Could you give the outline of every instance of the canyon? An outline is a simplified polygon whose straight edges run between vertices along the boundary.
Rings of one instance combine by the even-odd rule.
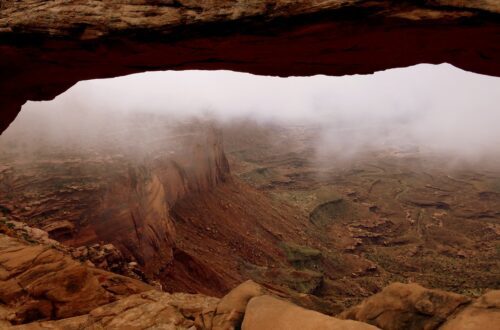
[[[19,289],[6,291],[3,299],[4,321],[32,329],[71,324],[75,327],[96,323],[106,328],[125,326],[124,306],[134,306],[135,313],[167,306],[175,318],[165,321],[161,313],[138,319],[136,326],[142,329],[163,322],[172,322],[181,328],[213,329],[227,325],[200,325],[200,318],[231,294],[231,290],[247,279],[278,301],[254,299],[248,310],[243,305],[233,326],[262,329],[268,310],[298,308],[290,314],[312,313],[321,319],[331,315],[338,318],[323,320],[325,328],[343,318],[362,321],[384,329],[436,329],[463,317],[469,322],[469,309],[491,304],[481,326],[493,324],[498,311],[498,247],[500,241],[498,185],[500,174],[491,169],[443,170],[443,159],[433,156],[431,161],[419,161],[426,153],[409,147],[366,155],[353,163],[317,158],[314,152],[316,128],[307,126],[277,126],[245,121],[222,124],[202,120],[175,122],[167,116],[158,115],[142,118],[138,115],[115,128],[86,148],[63,148],[50,141],[35,143],[15,135],[3,135],[1,181],[2,238],[5,242],[2,267],[11,274],[4,278],[4,289],[16,280]],[[77,278],[89,278],[89,285],[103,287],[102,297],[77,298],[69,292],[57,298],[43,293],[59,285],[50,279],[74,278],[66,267],[79,269]],[[145,128],[158,133],[140,138],[146,144],[120,144],[124,126],[128,135],[140,137]],[[35,279],[48,271],[53,271],[32,291],[23,278]],[[13,267],[8,263],[21,262],[11,253],[18,253],[34,260]],[[69,266],[43,266],[54,259],[53,252]],[[185,320],[184,303],[197,305],[193,314]],[[450,292],[431,293],[413,282]],[[403,304],[407,310],[392,314],[392,304]],[[283,316],[283,329],[299,323]],[[96,291],[81,283],[79,294]],[[42,263],[39,270],[26,270],[27,265]],[[18,308],[19,301],[30,301],[23,310]],[[36,256],[51,251],[47,261]],[[86,306],[63,307],[77,301]],[[113,313],[114,322],[101,317]],[[430,308],[426,299],[441,305]],[[397,288],[394,282],[410,282]],[[353,329],[362,329],[364,325],[353,325]]]

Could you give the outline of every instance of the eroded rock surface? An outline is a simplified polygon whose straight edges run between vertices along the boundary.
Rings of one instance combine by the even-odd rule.
[[[267,19],[328,11],[349,7],[359,6],[360,11],[366,1],[358,0],[301,0],[297,1],[283,0],[261,1],[247,1],[243,2],[234,0],[198,1],[183,0],[179,1],[130,1],[126,0],[110,1],[74,1],[70,2],[58,0],[42,1],[12,1],[6,0],[0,9],[4,16],[0,20],[0,32],[18,31],[23,32],[42,32],[58,35],[70,35],[79,30],[81,39],[98,38],[117,31],[125,31],[133,29],[148,29],[166,32],[178,26],[204,23],[237,21],[246,18],[266,17]],[[405,13],[413,19],[431,18],[435,19],[453,15],[457,17],[473,15],[468,10],[473,9],[500,13],[500,5],[495,0],[477,1],[465,1],[440,0],[436,1],[424,1],[418,12],[413,8],[398,7],[391,14],[401,16]],[[448,6],[449,10],[444,10],[442,6]]]
[[[86,39],[99,37],[113,32],[134,29],[150,29],[167,31],[172,28],[184,25],[225,21],[233,21],[248,17],[253,17],[265,15],[271,18],[275,17],[302,14],[328,9],[335,9],[357,1],[347,0],[310,1],[306,0],[294,1],[285,0],[263,1],[250,1],[244,2],[232,0],[198,1],[135,1],[122,0],[118,1],[77,1],[69,2],[57,0],[50,1],[9,1],[3,2],[2,12],[5,16],[0,19],[0,27],[5,32],[10,31],[45,31],[51,34],[62,35],[73,34],[75,30],[81,30],[83,23],[86,27],[82,31],[81,37]]]
[[[127,297],[118,301],[95,308],[86,315],[55,321],[37,322],[12,328],[21,330],[50,329],[118,329],[194,329],[201,311],[215,307],[219,299],[200,295],[196,295],[180,293],[170,294],[153,290]]]
[[[435,290],[427,289],[417,284],[411,284],[393,283],[379,293],[372,296],[365,300],[360,304],[345,311],[339,316],[343,318],[356,320],[372,324],[381,328],[389,330],[408,329],[436,329],[460,308],[467,304],[471,301],[470,298],[460,295],[439,290]]]
[[[153,288],[139,281],[91,267],[76,261],[49,245],[31,244],[0,233],[0,302],[6,311],[3,316],[5,321],[13,323],[24,323],[40,319],[65,318],[87,313],[98,306],[114,301],[124,296],[152,289]]]

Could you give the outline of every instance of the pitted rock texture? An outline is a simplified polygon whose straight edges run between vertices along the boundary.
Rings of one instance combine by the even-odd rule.
[[[10,237],[17,238],[25,242],[33,244],[49,245],[58,251],[68,256],[89,266],[108,271],[146,282],[154,286],[158,286],[157,282],[148,279],[140,268],[137,262],[131,262],[125,258],[121,252],[112,244],[100,244],[98,243],[87,246],[71,247],[64,245],[53,239],[49,238],[49,233],[40,229],[31,227],[22,222],[9,220],[5,217],[0,217],[0,233],[5,234]]]

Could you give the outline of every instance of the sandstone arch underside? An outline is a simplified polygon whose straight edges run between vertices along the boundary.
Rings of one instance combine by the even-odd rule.
[[[235,70],[257,74],[286,76],[323,74],[330,75],[365,74],[390,68],[407,66],[419,63],[438,63],[447,62],[466,70],[500,77],[500,2],[496,0],[467,1],[449,0],[393,1],[339,0],[256,0],[248,1],[226,0],[199,1],[189,0],[141,0],[85,1],[39,0],[23,1],[3,0],[0,4],[0,133],[10,124],[27,100],[45,100],[53,98],[81,80],[110,77],[152,70],[219,69]]]

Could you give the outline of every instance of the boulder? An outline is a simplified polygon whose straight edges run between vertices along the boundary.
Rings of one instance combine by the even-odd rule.
[[[351,308],[341,313],[339,317],[345,319],[350,319],[365,322],[379,327],[386,330],[415,329],[427,329],[425,330],[437,329],[450,316],[462,306],[468,304],[472,299],[458,294],[437,290],[428,289],[414,283],[410,284],[394,283],[384,289],[379,293],[368,298],[358,305]]]
[[[244,282],[235,288],[222,298],[215,311],[213,319],[211,323],[212,329],[223,330],[235,329],[240,326],[248,303],[251,298],[265,294],[266,290],[258,284],[250,280]]]
[[[267,295],[264,295],[252,298],[248,304],[242,326],[242,330],[319,330],[323,329],[348,330],[365,330],[378,329],[377,327],[356,321],[346,320],[342,320],[322,314],[318,312],[302,308],[283,300]]]

